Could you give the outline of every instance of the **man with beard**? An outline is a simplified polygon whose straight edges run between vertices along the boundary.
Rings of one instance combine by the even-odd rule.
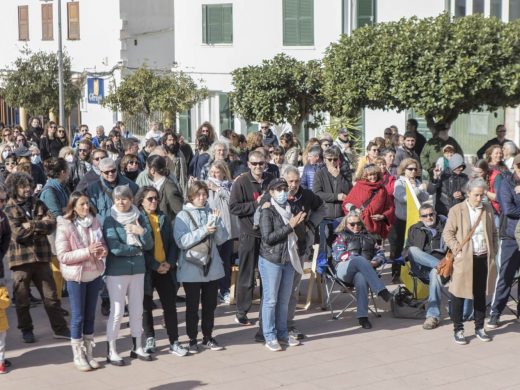
[[[9,268],[12,272],[13,284],[13,291],[16,297],[16,312],[18,320],[18,327],[22,332],[22,338],[24,343],[34,343],[33,323],[30,313],[30,286],[32,281],[43,298],[45,309],[54,333],[54,338],[70,339],[70,331],[64,318],[58,297],[50,265],[51,257],[51,248],[47,236],[56,229],[56,219],[49,211],[43,202],[33,197],[33,182],[31,176],[23,172],[16,172],[9,175],[6,184],[9,199],[4,210],[9,222],[12,234],[9,246],[8,259]]]
[[[75,150],[78,145],[78,144],[84,137],[87,132],[88,134],[89,129],[87,125],[83,124],[82,125],[81,124],[77,133],[75,133],[72,143],[72,146]]]
[[[422,279],[429,279],[429,288],[428,307],[426,315],[426,319],[423,325],[423,329],[430,330],[438,327],[440,320],[440,311],[442,282],[436,268],[441,259],[446,255],[447,248],[442,237],[443,230],[446,222],[446,217],[437,215],[432,205],[425,202],[419,209],[420,222],[412,225],[409,229],[406,247],[404,248],[403,257],[408,257],[412,265],[415,274]]]
[[[69,170],[70,170],[68,187],[71,192],[76,188],[82,178],[91,170],[90,155],[92,147],[92,143],[86,139],[82,139],[79,143],[76,152],[76,157],[72,163],[69,163]]]
[[[37,145],[40,145],[40,139],[43,134],[43,128],[40,119],[36,117],[33,117],[30,122],[30,124],[28,128],[25,132],[27,140],[31,142],[33,142]]]
[[[185,157],[180,149],[180,145],[178,141],[178,135],[170,131],[166,131],[162,138],[162,145],[166,152],[168,157],[173,161],[173,171],[181,189],[183,193],[183,197],[186,197],[188,182],[187,166]]]

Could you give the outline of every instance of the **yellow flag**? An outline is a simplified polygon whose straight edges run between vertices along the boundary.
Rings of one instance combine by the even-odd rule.
[[[409,228],[420,220],[419,215],[419,211],[420,203],[410,183],[406,181],[406,198],[407,216],[406,221],[405,242],[407,238]],[[410,265],[408,261],[405,266],[401,267],[401,275],[400,273],[401,280],[409,290],[413,292],[416,288],[416,299],[424,299],[428,297],[429,293],[428,286],[417,279],[417,287],[414,286],[414,282],[409,273]]]

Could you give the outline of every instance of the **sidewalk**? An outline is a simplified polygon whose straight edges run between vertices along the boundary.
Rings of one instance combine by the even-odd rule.
[[[520,389],[520,378],[517,374],[520,324],[508,313],[501,318],[507,323],[491,333],[494,339],[491,343],[484,343],[473,337],[473,324],[466,324],[466,335],[471,337],[469,345],[461,346],[452,342],[452,325],[446,318],[439,329],[431,331],[422,330],[422,321],[392,318],[385,303],[379,299],[378,303],[385,311],[380,318],[369,318],[375,327],[368,332],[359,328],[354,312],[348,311],[338,320],[331,320],[330,313],[314,305],[310,310],[297,312],[298,327],[308,335],[301,346],[288,349],[282,352],[271,352],[253,339],[257,327],[241,327],[233,321],[234,307],[220,305],[217,310],[214,336],[227,350],[216,352],[207,350],[195,355],[182,358],[168,354],[165,330],[160,326],[162,314],[160,310],[154,311],[159,350],[153,362],[132,361],[128,358],[131,342],[127,326],[128,318],[124,319],[117,348],[128,364],[124,367],[107,366],[94,372],[81,373],[73,367],[71,349],[67,341],[53,339],[47,318],[41,305],[31,310],[35,325],[36,344],[22,344],[13,306],[8,311],[10,326],[7,339],[7,357],[13,364],[9,373],[0,377],[0,389],[36,389],[40,390],[79,389],[192,389],[202,387],[210,389],[267,389],[283,387],[290,389],[397,389],[408,388],[427,389],[431,388],[454,389]],[[106,318],[101,316],[98,309],[96,323],[96,341],[95,356],[104,363],[107,348],[104,341]],[[182,342],[186,343],[184,316],[184,304],[179,304],[179,331]],[[64,298],[64,307],[68,309],[68,299]],[[250,318],[258,317],[255,311]]]

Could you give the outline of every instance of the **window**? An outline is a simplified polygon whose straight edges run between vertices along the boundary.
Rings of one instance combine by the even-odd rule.
[[[29,35],[28,14],[28,6],[26,5],[24,6],[18,6],[18,20],[19,36],[19,40],[22,41],[28,41],[29,39]]]
[[[513,21],[519,19],[520,17],[520,0],[509,0],[509,21]]]
[[[53,4],[41,4],[42,16],[42,40],[53,40]]]
[[[186,110],[188,111],[181,112],[178,114],[179,122],[179,132],[184,138],[186,142],[190,142],[192,141],[191,130],[191,110]]]
[[[473,14],[484,14],[484,0],[473,0]]]
[[[367,25],[371,25],[375,24],[376,20],[376,0],[357,0],[357,12],[356,29]]]
[[[219,113],[220,131],[227,129],[234,129],[234,118],[230,108],[229,99],[229,95],[226,93],[219,93]]]
[[[454,6],[455,7],[454,11],[454,15],[455,17],[459,17],[466,16],[466,0],[456,0]]]
[[[67,12],[68,34],[68,40],[80,40],[80,30],[79,7],[79,2],[67,2]]]
[[[232,4],[214,4],[210,5],[202,5],[202,42],[208,44],[231,44],[233,41],[233,29]]]
[[[490,16],[493,16],[499,19],[501,19],[502,15],[502,0],[491,0],[490,5]]]
[[[283,0],[283,46],[310,46],[314,45],[314,19],[313,15],[314,9],[314,0]]]

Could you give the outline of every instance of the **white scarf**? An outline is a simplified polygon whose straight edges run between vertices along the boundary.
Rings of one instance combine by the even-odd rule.
[[[300,261],[298,253],[297,244],[297,237],[294,231],[289,234],[288,239],[288,249],[291,263],[296,272],[303,275],[303,270]],[[285,208],[283,208],[273,199],[271,203],[280,215],[286,225],[293,216],[291,212],[290,206],[287,202]]]
[[[124,226],[130,224],[134,224],[139,225],[138,220],[140,213],[136,206],[132,205],[128,212],[119,212],[116,208],[114,204],[111,209],[111,214],[114,219],[118,222]],[[138,238],[138,236],[132,233],[126,232],[127,238],[126,243],[129,245],[142,247],[142,244]]]

